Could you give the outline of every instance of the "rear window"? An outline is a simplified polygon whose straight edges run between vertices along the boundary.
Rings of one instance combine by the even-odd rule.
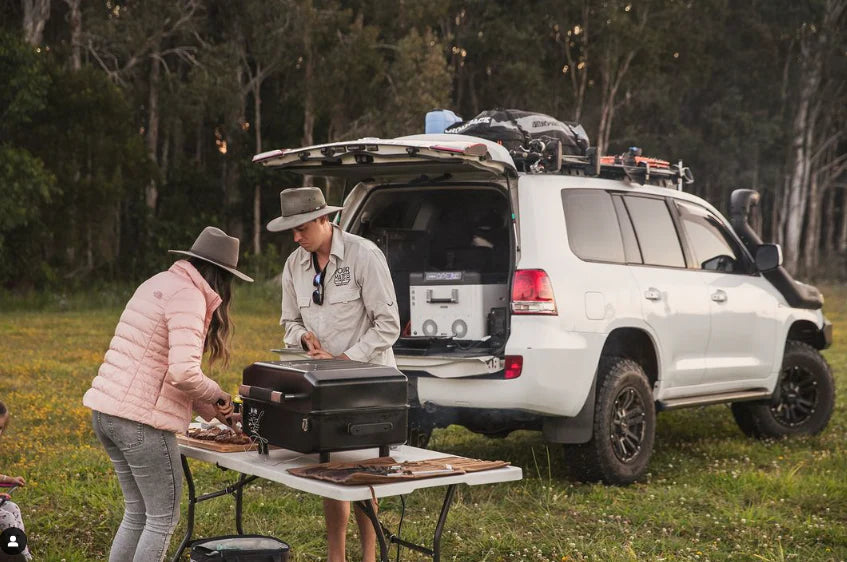
[[[617,217],[610,195],[605,191],[585,189],[562,189],[562,197],[569,243],[572,251],[582,260],[621,263],[625,263],[624,250]]]
[[[664,199],[630,196],[625,196],[625,201],[639,244],[644,264],[650,265],[685,268],[685,262],[677,232]]]

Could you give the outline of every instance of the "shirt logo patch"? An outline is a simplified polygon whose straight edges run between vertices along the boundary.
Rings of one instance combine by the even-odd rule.
[[[345,266],[345,267],[337,269],[333,277],[333,281],[335,286],[339,286],[348,285],[351,279],[349,266]]]

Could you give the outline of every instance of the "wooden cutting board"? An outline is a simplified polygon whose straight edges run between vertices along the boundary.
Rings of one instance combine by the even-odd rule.
[[[177,434],[177,441],[182,444],[218,452],[241,452],[256,451],[259,446],[255,443],[244,445],[218,442],[211,440],[194,439],[182,434]]]

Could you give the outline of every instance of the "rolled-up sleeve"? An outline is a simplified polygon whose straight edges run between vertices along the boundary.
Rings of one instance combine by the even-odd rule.
[[[354,345],[345,351],[345,355],[352,360],[370,362],[376,355],[389,349],[397,340],[400,334],[400,323],[394,288],[387,262],[381,251],[375,248],[363,252],[362,261],[358,264],[359,268],[358,274],[363,302],[371,326]]]
[[[289,347],[302,348],[301,338],[307,332],[300,311],[294,286],[292,270],[292,260],[288,259],[285,264],[282,276],[282,299],[280,324],[285,329],[284,340],[285,344]]]
[[[222,390],[216,382],[205,375],[201,369],[201,363],[204,345],[204,323],[206,307],[205,299],[200,292],[192,288],[179,291],[171,297],[165,308],[165,319],[168,330],[168,374],[171,384],[191,397],[194,401],[213,402],[222,394]]]

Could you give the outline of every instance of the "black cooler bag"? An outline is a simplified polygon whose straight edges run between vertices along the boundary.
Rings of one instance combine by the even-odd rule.
[[[407,398],[407,378],[396,368],[347,360],[301,360],[297,361],[256,362],[243,370],[243,383],[239,391],[244,401],[243,424],[245,432],[262,444],[270,444],[307,454],[320,453],[323,461],[328,460],[328,452],[380,447],[380,456],[388,455],[388,445],[404,443],[406,439],[408,411]]]
[[[287,562],[289,558],[289,545],[284,542],[272,537],[256,535],[235,535],[196,540],[191,544],[190,562]]]
[[[474,136],[500,143],[511,152],[529,146],[530,141],[537,139],[547,143],[554,140],[561,142],[562,153],[568,155],[584,155],[589,145],[589,139],[583,127],[576,123],[564,122],[545,114],[513,109],[497,109],[484,111],[470,120],[452,125],[445,130],[445,134],[457,134]]]

